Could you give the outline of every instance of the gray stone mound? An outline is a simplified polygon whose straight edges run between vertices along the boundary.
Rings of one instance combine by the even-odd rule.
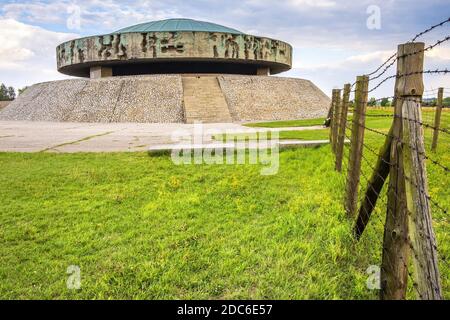
[[[186,121],[184,106],[184,95],[182,75],[150,75],[144,76],[113,77],[94,80],[86,79],[78,79],[49,82],[33,85],[0,112],[0,120],[69,122],[138,123],[182,123]],[[217,78],[222,92],[228,106],[227,112],[235,122],[244,121],[262,121],[318,118],[326,116],[330,105],[330,99],[310,81],[302,79],[260,76],[218,75]],[[205,99],[205,92],[195,89],[200,98]],[[200,77],[212,77],[206,75]],[[195,119],[201,121],[206,119]]]
[[[0,112],[0,120],[46,121],[63,122],[127,122],[150,123],[181,123],[185,120],[182,102],[183,96],[181,77],[168,75],[117,77],[94,80],[84,80],[80,79],[49,82],[34,85],[29,88],[5,109]]]
[[[332,101],[316,86],[311,81],[302,79],[277,77],[259,77],[237,76],[219,76],[219,81],[228,103],[233,120],[238,121],[255,121],[304,119],[326,117]]]

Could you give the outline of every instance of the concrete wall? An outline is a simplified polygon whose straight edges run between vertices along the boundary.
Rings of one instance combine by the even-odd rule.
[[[181,123],[185,121],[183,81],[181,75],[154,75],[146,76],[117,77],[91,80],[78,79],[50,82],[33,85],[29,88],[5,109],[0,112],[0,120],[16,120],[70,122],[126,122],[149,123]],[[330,99],[310,81],[300,79],[260,76],[209,75],[218,79],[226,103],[219,106],[211,105],[209,110],[218,110],[214,107],[226,108],[234,121],[256,121],[302,119],[321,117],[326,117],[330,104]],[[204,103],[218,104],[216,100],[208,95],[202,94],[202,99],[212,98]],[[196,89],[200,93],[210,89],[204,88],[204,90]]]

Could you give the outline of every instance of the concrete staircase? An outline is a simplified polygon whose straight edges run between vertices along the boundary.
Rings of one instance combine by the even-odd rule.
[[[231,123],[232,120],[228,106],[216,76],[183,76],[182,80],[184,95],[184,107],[186,119],[186,123],[190,124],[199,121],[206,123]]]

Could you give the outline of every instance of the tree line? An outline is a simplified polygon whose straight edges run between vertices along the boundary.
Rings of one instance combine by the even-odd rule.
[[[392,102],[389,98],[385,98],[380,101],[378,100],[374,97],[373,97],[368,101],[368,106],[376,107],[374,106],[388,107],[392,106]],[[433,98],[431,99],[424,99],[422,103],[425,106],[432,106],[432,107],[436,106],[437,102],[437,98]],[[443,107],[450,107],[450,97],[445,97],[443,100]]]
[[[12,87],[7,87],[5,84],[1,83],[0,88],[0,101],[5,101],[14,100],[16,97],[16,92],[14,88]]]
[[[15,88],[11,86],[7,87],[5,84],[1,83],[0,86],[0,101],[9,101],[14,100],[17,96],[17,94]],[[23,93],[28,87],[25,87],[17,90],[19,95]]]

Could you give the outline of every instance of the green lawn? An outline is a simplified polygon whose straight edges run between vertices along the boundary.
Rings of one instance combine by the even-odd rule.
[[[326,118],[317,118],[315,119],[306,119],[298,120],[278,121],[266,122],[248,123],[244,125],[248,127],[259,128],[275,128],[298,127],[322,126],[323,126],[325,122]],[[368,116],[369,115],[392,114],[394,109],[386,107],[387,108],[369,108],[367,112]]]
[[[325,129],[321,130],[316,130],[310,131],[312,130],[300,131],[284,131],[279,133],[280,137],[280,139],[288,139],[309,140],[329,140],[330,135],[328,129]]]
[[[152,156],[142,153],[93,154],[24,154],[0,153],[0,299],[172,299],[377,299],[378,292],[366,289],[367,267],[380,264],[381,245],[385,206],[382,201],[361,241],[357,244],[350,235],[352,221],[345,216],[342,203],[345,176],[334,172],[330,146],[320,148],[287,150],[280,153],[280,172],[273,176],[260,176],[260,166],[246,165],[201,165],[175,166],[168,155]],[[430,195],[443,206],[450,208],[449,177],[434,165],[429,165]],[[433,207],[433,216],[441,257],[450,257],[449,217]],[[81,266],[82,290],[68,290],[66,268],[71,265]],[[449,165],[450,140],[444,136],[433,158]],[[448,264],[440,263],[446,299],[450,299],[450,270]],[[368,132],[365,140],[376,149],[383,144],[383,136]],[[390,120],[386,118],[373,118],[367,122],[387,132]],[[430,130],[426,130],[428,146],[430,141]],[[375,159],[373,155],[365,153],[372,163]],[[370,174],[367,164],[363,163],[365,173]],[[413,297],[413,289],[409,288],[409,297]]]
[[[330,133],[328,129],[323,129],[319,130],[315,130],[295,131],[283,131],[279,132],[279,138],[283,140],[289,139],[304,140],[329,140]],[[214,138],[216,140],[225,142],[228,139],[235,139],[239,141],[247,140],[253,140],[259,137],[260,133],[256,133],[256,135],[243,134],[239,134],[225,135],[215,135]],[[270,134],[266,137],[270,138]]]
[[[326,119],[324,118],[319,118],[317,119],[293,120],[285,121],[264,122],[254,123],[249,123],[244,125],[248,127],[263,128],[272,128],[293,127],[297,127],[318,126],[323,126]]]

